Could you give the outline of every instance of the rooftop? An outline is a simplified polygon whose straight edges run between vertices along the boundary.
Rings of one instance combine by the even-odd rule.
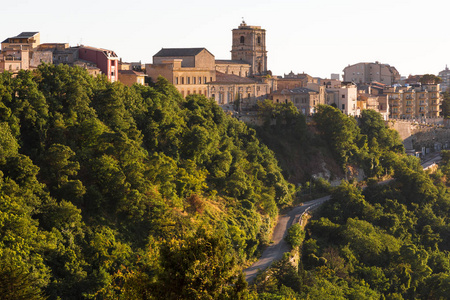
[[[2,43],[8,43],[9,41],[9,39],[22,38],[30,38],[34,36],[40,32],[23,32],[18,35],[13,37],[10,37],[4,40]]]
[[[246,62],[241,60],[215,60],[215,63],[218,64],[242,64],[249,65],[249,66],[251,65]]]
[[[310,89],[306,88],[298,87],[299,88],[289,89],[278,90],[273,93],[278,94],[305,94],[310,93],[312,92],[317,93],[317,91]]]
[[[148,76],[142,72],[131,70],[119,70],[119,74],[128,75],[144,76]]]
[[[154,57],[171,57],[190,56],[194,56],[205,50],[209,52],[206,48],[162,48],[159,52],[154,55]]]
[[[9,37],[12,38],[29,38],[34,36],[35,35],[39,33],[40,32],[23,32],[18,35],[14,37]]]
[[[237,75],[230,74],[226,74],[218,71],[216,71],[216,81],[212,82],[213,83],[219,83],[238,84],[253,84],[258,83],[260,82],[256,80],[251,78],[237,76]]]

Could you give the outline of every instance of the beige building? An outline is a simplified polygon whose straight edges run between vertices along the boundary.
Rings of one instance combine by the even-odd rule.
[[[232,48],[231,52],[233,61],[243,61],[251,66],[249,75],[258,76],[266,75],[268,73],[266,43],[266,30],[261,28],[260,26],[249,26],[243,21],[238,28],[232,30]]]
[[[216,80],[208,83],[208,96],[212,98],[220,105],[224,107],[224,109],[245,108],[249,108],[255,105],[257,102],[267,98],[271,91],[270,79],[263,81],[254,78],[242,77],[236,75],[223,73],[216,71]],[[237,99],[239,102],[235,103]]]
[[[329,105],[335,104],[337,108],[341,110],[344,114],[352,116],[360,116],[360,111],[357,106],[357,89],[356,85],[351,82],[342,82],[339,87],[331,87],[326,89],[327,93],[328,101],[327,101]]]
[[[128,86],[132,86],[134,84],[138,84],[145,85],[145,78],[147,75],[142,72],[131,70],[119,70],[119,81],[124,84]]]
[[[372,83],[370,82],[376,81],[388,85],[399,83],[400,79],[400,75],[396,68],[387,64],[382,64],[378,62],[373,63],[359,63],[352,65],[347,66],[344,70],[344,76],[343,74],[344,81],[353,82],[357,84]]]
[[[163,76],[179,90],[183,97],[192,94],[200,94],[208,96],[208,92],[207,83],[216,81],[215,58],[206,48],[163,48],[158,53],[153,56],[153,64],[145,64],[145,73],[155,82],[159,76]]]
[[[310,115],[315,113],[315,108],[320,104],[325,104],[325,99],[321,99],[320,93],[314,90],[306,88],[299,87],[292,89],[285,89],[276,91],[271,94],[272,99],[273,103],[285,103],[292,102],[296,108],[300,111],[305,115]]]
[[[358,91],[357,105],[357,109],[361,112],[366,109],[370,109],[380,113],[382,116],[384,120],[388,120],[389,116],[388,101],[388,96],[386,95],[377,95],[366,93],[363,91]]]
[[[386,87],[384,91],[388,98],[389,102],[389,112],[390,118],[412,119],[425,117],[430,118],[441,117],[441,110],[442,98],[439,84],[428,84],[426,85],[416,84],[411,86],[394,86]]]
[[[309,83],[316,83],[318,82],[314,78],[309,75],[304,73],[300,74],[294,74],[292,71],[288,74],[284,74],[284,78],[277,78],[277,86],[279,90],[288,89],[292,89],[296,88],[307,87],[308,82]]]
[[[32,57],[32,53],[37,47],[40,43],[40,32],[23,32],[16,36],[8,38],[1,43],[0,64],[0,72],[7,71],[11,72],[16,73],[20,70],[28,70],[30,67],[30,62]]]
[[[236,75],[242,77],[247,77],[250,75],[251,71],[251,65],[247,63],[241,62],[243,61],[225,60],[217,60],[215,61],[216,71],[226,74]]]

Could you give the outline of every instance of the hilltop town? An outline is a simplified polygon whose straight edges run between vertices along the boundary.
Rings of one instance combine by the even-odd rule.
[[[306,299],[447,299],[450,287],[450,151],[435,151],[423,165],[414,155],[450,148],[450,130],[441,126],[449,115],[448,68],[437,75],[427,74],[402,77],[396,67],[378,62],[362,62],[344,67],[343,72],[324,79],[292,72],[279,76],[270,72],[266,47],[266,30],[243,22],[232,33],[231,59],[218,59],[205,48],[163,48],[153,55],[152,63],[123,62],[115,51],[83,45],[74,46],[64,43],[40,43],[40,32],[24,32],[3,41],[0,56],[0,267],[0,299],[235,299],[239,300]]]
[[[0,72],[7,71],[14,73],[35,68],[40,64],[64,64],[85,68],[93,77],[103,73],[110,82],[119,81],[126,85],[141,84],[145,85],[151,82],[156,82],[158,76],[164,76],[185,97],[191,94],[197,94],[212,98],[225,110],[240,113],[253,111],[258,101],[269,99],[276,103],[292,102],[297,109],[307,116],[315,112],[318,105],[325,104],[333,105],[346,114],[352,116],[360,116],[363,109],[372,109],[380,113],[384,120],[393,119],[403,119],[442,124],[442,94],[450,85],[450,70],[446,68],[436,77],[424,81],[420,75],[402,77],[395,67],[378,62],[362,62],[347,66],[343,70],[342,81],[340,74],[331,74],[330,78],[317,78],[304,73],[300,74],[289,73],[282,76],[274,75],[268,68],[268,60],[266,46],[266,30],[258,26],[251,26],[243,22],[232,31],[231,59],[218,59],[205,48],[163,48],[154,55],[152,63],[130,62],[123,62],[114,51],[82,45],[71,46],[67,43],[40,43],[40,32],[23,32],[16,36],[5,39],[1,44],[0,63]]]

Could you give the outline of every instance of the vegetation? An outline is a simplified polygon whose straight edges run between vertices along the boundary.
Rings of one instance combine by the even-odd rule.
[[[111,299],[196,299],[241,298],[246,295],[246,284],[240,275],[243,264],[258,255],[261,247],[269,242],[269,234],[279,208],[292,203],[293,187],[284,180],[272,152],[257,139],[254,130],[225,114],[213,101],[197,95],[184,98],[163,78],[159,78],[154,87],[136,86],[129,88],[119,83],[108,83],[104,77],[92,78],[83,69],[64,66],[42,65],[34,72],[22,71],[15,77],[8,73],[0,74],[0,277],[0,299],[79,299],[88,298]]]
[[[379,114],[365,110],[358,122],[330,106],[320,106],[310,122],[290,104],[275,105],[269,102],[260,103],[260,115],[265,121],[264,126],[253,129],[227,115],[213,101],[202,96],[192,95],[185,99],[162,77],[151,87],[136,85],[130,88],[118,83],[110,83],[103,77],[91,78],[84,69],[43,64],[34,72],[22,71],[15,77],[6,72],[0,75],[0,299],[413,299],[445,299],[450,289],[449,238],[450,199],[448,195],[448,179],[450,175],[450,154],[444,151],[442,168],[432,175],[423,172],[417,159],[403,155],[403,147],[397,133],[386,128]],[[293,266],[288,255],[258,277],[255,287],[249,289],[242,273],[243,266],[258,256],[262,248],[270,242],[270,233],[280,209],[287,207],[293,202],[294,186],[286,181],[284,175],[291,181],[321,192],[331,189],[323,179],[312,180],[313,163],[296,173],[297,161],[311,161],[311,157],[320,157],[344,175],[352,168],[361,167],[367,177],[379,178],[389,173],[396,180],[388,185],[371,185],[363,191],[345,180],[304,230],[297,224],[290,229],[287,239],[293,248],[301,249],[301,260]],[[284,172],[279,168],[275,156],[280,157]]]
[[[422,84],[439,84],[442,80],[443,79],[433,74],[426,74],[420,77],[419,81]]]
[[[387,185],[370,185],[363,190],[346,181],[333,191],[331,200],[322,205],[306,228],[306,236],[301,248],[301,260],[294,266],[287,257],[257,279],[257,289],[260,295],[268,295],[282,299],[445,299],[450,286],[449,243],[448,238],[450,215],[449,177],[450,173],[450,151],[443,151],[442,167],[434,175],[424,172],[417,158],[403,155],[401,147],[373,111],[364,111],[358,126],[351,121],[340,121],[334,110],[328,107],[321,107],[316,121],[322,135],[328,135],[330,146],[334,149],[333,153],[345,163],[367,162],[364,158],[372,156],[376,167],[378,163],[396,179]],[[353,138],[342,141],[333,136],[333,131]],[[369,150],[363,144],[370,143]],[[327,118],[319,114],[328,114]],[[328,126],[323,126],[323,122],[327,122]]]

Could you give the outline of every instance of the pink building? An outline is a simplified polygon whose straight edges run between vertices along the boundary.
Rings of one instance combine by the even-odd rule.
[[[81,45],[83,46],[79,46],[79,51],[78,53],[79,59],[85,60],[96,64],[99,69],[105,74],[110,82],[114,82],[118,80],[118,72],[119,68],[118,65],[119,59],[117,55],[114,51],[98,48],[91,47]]]

